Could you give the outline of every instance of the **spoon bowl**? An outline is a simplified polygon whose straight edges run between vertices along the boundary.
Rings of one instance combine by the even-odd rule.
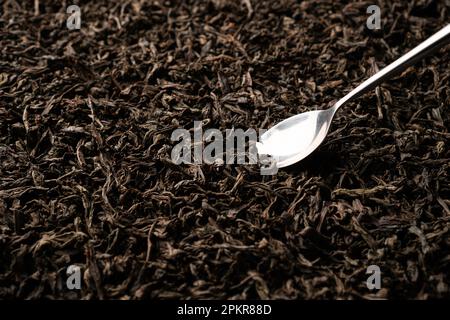
[[[264,133],[260,138],[260,140],[256,145],[259,154],[268,154],[272,156],[278,168],[286,167],[303,159],[315,150],[322,142],[326,136],[335,112],[335,107],[330,109],[317,111],[310,111],[296,115],[282,121]]]

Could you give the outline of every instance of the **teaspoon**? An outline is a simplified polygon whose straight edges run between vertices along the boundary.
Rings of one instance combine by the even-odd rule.
[[[449,42],[450,38],[450,24],[442,29],[410,51],[366,80],[341,99],[331,108],[324,110],[318,110],[306,112],[288,118],[277,124],[261,135],[260,141],[256,143],[259,155],[270,155],[278,168],[286,167],[303,159],[315,150],[323,141],[326,136],[333,118],[337,110],[346,103],[373,89],[383,82],[406,69],[407,67],[441,47]]]

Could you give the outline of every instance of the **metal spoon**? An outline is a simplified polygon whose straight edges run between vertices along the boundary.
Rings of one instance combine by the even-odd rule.
[[[384,81],[388,80],[418,60],[426,56],[435,50],[448,43],[450,39],[450,25],[448,25],[412,50],[378,72],[374,75],[362,83],[341,99],[332,107],[325,110],[305,112],[291,117],[279,123],[267,131],[260,137],[260,141],[256,144],[259,154],[264,155],[270,155],[278,168],[288,166],[302,160],[315,150],[322,142],[326,136],[334,115],[339,108],[349,101],[358,97],[374,88]]]

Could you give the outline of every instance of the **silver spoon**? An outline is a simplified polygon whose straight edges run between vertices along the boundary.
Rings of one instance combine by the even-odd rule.
[[[445,27],[409,52],[390,64],[362,83],[341,99],[331,108],[324,110],[320,110],[306,112],[296,115],[284,120],[268,130],[260,137],[260,141],[256,144],[259,154],[264,155],[270,155],[278,168],[285,167],[295,163],[305,158],[317,148],[322,142],[326,136],[334,115],[339,108],[349,101],[358,97],[399,73],[418,60],[424,57],[449,42],[450,38],[450,24]]]

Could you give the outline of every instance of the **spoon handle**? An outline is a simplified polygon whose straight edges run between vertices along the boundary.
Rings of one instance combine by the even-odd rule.
[[[334,107],[336,110],[344,104],[352,99],[356,98],[373,89],[381,83],[389,79],[395,75],[401,72],[418,60],[428,55],[437,49],[450,42],[450,24],[449,24],[413,49],[366,80],[337,102]]]

